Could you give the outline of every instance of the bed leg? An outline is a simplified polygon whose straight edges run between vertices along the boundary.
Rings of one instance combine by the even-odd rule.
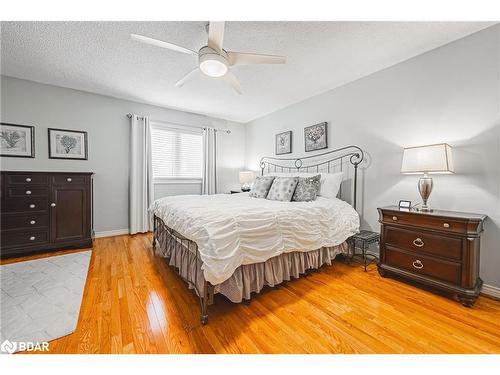
[[[153,233],[152,246],[154,249],[156,241],[157,223],[157,218],[154,214],[153,219]]]
[[[242,302],[244,305],[249,306],[251,303],[251,299],[243,299]]]
[[[214,291],[214,287],[209,283],[206,280],[204,283],[204,287],[203,296],[204,297],[200,298],[201,308],[200,320],[202,325],[206,325],[208,322],[208,306],[212,304],[213,302]]]

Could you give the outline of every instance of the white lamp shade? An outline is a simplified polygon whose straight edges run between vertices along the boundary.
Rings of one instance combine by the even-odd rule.
[[[249,184],[253,182],[255,178],[254,172],[250,171],[242,171],[240,172],[239,173],[239,180],[240,184]]]
[[[411,174],[430,173],[454,173],[452,154],[452,149],[448,144],[442,143],[443,144],[438,144],[405,148],[403,152],[403,156],[401,169],[401,173]]]

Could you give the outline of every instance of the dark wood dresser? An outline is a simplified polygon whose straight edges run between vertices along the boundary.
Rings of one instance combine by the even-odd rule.
[[[483,215],[437,210],[431,212],[409,211],[402,211],[396,206],[378,208],[381,227],[379,272],[382,276],[395,275],[450,294],[459,300],[464,306],[471,307],[474,303],[478,296],[483,282],[479,276],[480,236],[483,229],[483,223],[488,216]]]
[[[1,171],[1,219],[0,254],[2,258],[23,255],[35,252],[53,250],[71,247],[92,247],[92,173],[62,172],[15,172]]]

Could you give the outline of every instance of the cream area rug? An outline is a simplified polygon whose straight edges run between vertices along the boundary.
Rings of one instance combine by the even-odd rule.
[[[46,342],[72,333],[76,327],[91,255],[91,251],[75,253],[16,263],[0,265],[1,310],[0,321],[0,344],[8,340],[12,342]]]

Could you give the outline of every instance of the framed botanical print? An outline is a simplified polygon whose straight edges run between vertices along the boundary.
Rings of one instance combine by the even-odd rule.
[[[324,149],[328,148],[327,147],[327,122],[322,123],[310,126],[304,128],[304,132],[305,150],[306,152]]]
[[[48,130],[49,146],[49,159],[60,159],[87,160],[88,157],[87,152],[88,149],[87,132],[74,130],[49,128]]]
[[[35,156],[34,126],[30,126],[5,123],[0,123],[0,156],[9,157],[17,157],[34,158]]]
[[[275,153],[276,155],[287,154],[292,152],[292,131],[287,131],[282,133],[276,134],[275,139]]]

